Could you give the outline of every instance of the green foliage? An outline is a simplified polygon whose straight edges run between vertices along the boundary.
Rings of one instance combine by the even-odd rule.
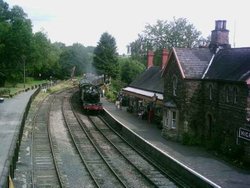
[[[162,20],[158,20],[153,26],[149,24],[145,26],[145,30],[138,37],[138,39],[130,44],[132,57],[136,59],[141,60],[141,58],[145,57],[147,51],[152,49],[156,50],[156,62],[159,62],[159,57],[161,56],[161,52],[163,48],[170,49],[173,47],[179,47],[190,48],[195,46],[199,43],[201,32],[196,30],[193,24],[189,23],[186,18],[181,18],[175,19],[174,17],[173,21]]]
[[[29,61],[27,64],[27,74],[36,78],[43,79],[49,79],[51,75],[52,76],[55,77],[55,73],[53,72],[58,65],[57,64],[59,57],[60,52],[56,47],[52,45],[47,37],[47,35],[41,32],[36,32],[38,33],[35,33],[32,39],[32,49],[29,57]]]
[[[188,133],[183,133],[182,136],[182,143],[183,145],[187,145],[196,146],[201,145],[201,138],[197,137],[198,136],[191,135]]]
[[[126,84],[119,80],[112,80],[111,87],[111,88],[114,92],[116,95],[120,90],[121,92],[121,89],[125,87]]]
[[[242,146],[240,145],[235,145],[235,143],[231,144],[233,143],[229,141],[224,140],[226,141],[221,145],[221,153],[226,156],[228,157],[226,158],[234,159],[238,159],[240,160],[244,153],[244,150]]]
[[[5,88],[1,88],[0,91],[0,96],[7,95],[9,95],[10,91],[10,90]]]
[[[116,99],[117,95],[122,89],[123,88],[124,88],[126,84],[124,83],[120,80],[119,79],[115,80],[113,79],[111,83],[111,85],[109,85],[108,93],[107,91],[105,95],[106,97],[106,98],[110,99],[109,100],[114,102]]]
[[[188,133],[183,133],[182,138],[182,144],[185,145],[189,145],[190,137]]]
[[[92,57],[93,51],[90,51],[94,49],[93,47],[85,47],[82,45],[78,43],[76,43],[71,46],[64,48],[64,49],[60,56],[59,62],[62,68],[62,72],[64,73],[64,77],[69,77],[71,76],[73,67],[75,67],[75,76],[79,76],[86,72],[93,72],[93,70],[91,70],[92,64]]]
[[[19,80],[23,72],[23,60],[28,54],[30,50],[30,43],[32,35],[32,27],[31,22],[28,18],[27,20],[27,16],[24,12],[21,7],[15,6],[10,10],[7,4],[0,0],[1,19],[0,17],[0,62],[1,60],[0,68],[1,72],[0,83],[4,83],[6,79],[11,80],[9,81],[15,82]]]
[[[84,72],[89,72],[91,69],[94,46],[85,48],[82,44],[73,44],[73,46],[66,47],[65,44],[59,42],[52,44],[45,33],[42,32],[32,33],[32,25],[30,19],[20,6],[14,6],[9,10],[9,5],[2,0],[0,0],[0,73],[0,86],[4,86],[6,82],[11,82],[13,86],[18,82],[22,81],[25,73],[25,75],[39,79],[54,79],[58,78],[62,79],[70,76],[72,72],[72,68],[75,67],[75,75],[80,75]]]
[[[129,84],[140,74],[145,70],[145,66],[138,61],[137,60],[133,60],[130,58],[121,58],[119,59],[120,69],[120,75],[121,81],[127,84]]]
[[[117,51],[116,43],[115,38],[106,32],[104,33],[103,33],[97,46],[94,51],[93,65],[94,65],[96,69],[98,74],[103,74],[108,76],[109,77],[115,78],[118,76],[119,72],[118,56]]]
[[[105,97],[106,95],[106,98],[113,102],[114,102],[116,98],[116,94],[112,91],[110,89],[107,93],[106,91]]]

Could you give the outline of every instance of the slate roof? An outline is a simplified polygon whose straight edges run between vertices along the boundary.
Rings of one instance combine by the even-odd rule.
[[[163,93],[164,89],[163,90],[164,85],[163,80],[161,76],[161,68],[158,66],[153,66],[148,69],[141,74],[128,86],[148,91],[157,92],[159,93]]]
[[[226,49],[222,49],[216,54],[210,67],[204,78],[207,79],[217,79],[221,80],[240,81],[244,81],[250,77],[250,48],[230,48]]]
[[[209,48],[174,48],[175,53],[182,70],[185,78],[190,78],[197,79],[201,78],[207,67],[213,55],[210,51]]]

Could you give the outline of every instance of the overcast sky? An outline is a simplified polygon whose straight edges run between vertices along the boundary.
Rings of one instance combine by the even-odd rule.
[[[116,40],[119,54],[126,53],[126,46],[137,38],[138,34],[142,32],[146,24],[155,24],[158,19],[172,21],[173,17],[180,18],[187,18],[189,22],[193,24],[197,30],[201,31],[203,37],[207,37],[215,27],[215,20],[227,20],[227,27],[230,31],[229,36],[231,45],[237,47],[250,47],[250,13],[248,0],[238,0],[236,1],[224,0],[150,0],[63,0],[5,0],[10,6],[17,5],[22,7],[32,21],[33,27],[33,32],[44,31],[52,42],[58,41],[70,45],[77,42],[87,46],[96,46],[102,33],[107,32],[113,36]]]

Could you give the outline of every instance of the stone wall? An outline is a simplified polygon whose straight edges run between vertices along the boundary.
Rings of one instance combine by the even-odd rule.
[[[163,124],[162,135],[167,139],[184,142],[190,144],[204,145],[209,148],[213,148],[216,144],[219,148],[218,149],[224,152],[229,152],[235,148],[239,148],[236,145],[236,141],[239,127],[244,127],[246,123],[247,111],[248,88],[244,82],[230,82],[214,80],[183,79],[177,63],[173,57],[169,62],[168,67],[164,75],[164,114],[169,110],[178,110],[178,119],[176,128],[174,129],[167,125]],[[173,78],[176,77],[178,81],[176,93],[175,97],[173,93]],[[237,102],[234,101],[234,88],[237,88]],[[227,100],[226,91],[225,87],[229,87],[229,100]],[[165,105],[170,101],[174,104],[173,107]]]

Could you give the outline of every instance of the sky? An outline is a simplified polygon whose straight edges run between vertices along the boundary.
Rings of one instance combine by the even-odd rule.
[[[115,38],[119,54],[126,54],[127,50],[126,46],[138,38],[138,34],[142,33],[147,24],[155,25],[157,20],[164,20],[173,21],[173,18],[185,18],[200,32],[205,39],[215,27],[215,20],[226,20],[229,33],[229,39],[232,47],[250,47],[250,24],[249,20],[250,16],[249,6],[248,0],[239,0],[235,1],[225,0],[146,0],[3,0],[11,6],[18,5],[23,8],[24,12],[28,14],[28,18],[31,19],[33,26],[33,32],[43,31],[52,42],[62,42],[69,46],[75,43],[80,43],[86,46],[96,46],[102,34],[106,31]]]

